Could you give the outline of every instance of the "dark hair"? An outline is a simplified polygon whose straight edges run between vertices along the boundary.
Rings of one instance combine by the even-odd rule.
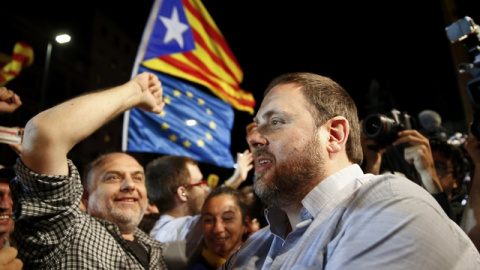
[[[179,186],[184,186],[190,183],[191,177],[187,165],[188,164],[198,165],[198,162],[189,157],[181,156],[173,156],[169,155],[157,158],[149,162],[146,166],[145,182],[149,200],[159,209],[160,214],[164,214],[166,212],[171,210],[175,205],[174,194]]]
[[[0,182],[7,183],[9,183],[16,175],[14,169],[11,167],[4,167],[0,168]]]
[[[273,88],[278,85],[288,84],[291,83],[300,86],[303,94],[309,105],[312,116],[316,121],[316,127],[320,126],[330,119],[336,116],[342,116],[346,118],[350,126],[350,131],[346,146],[346,151],[350,161],[361,165],[363,160],[363,152],[360,139],[361,132],[359,122],[357,108],[353,100],[346,90],[337,83],[328,77],[306,72],[299,72],[295,73],[288,73],[277,77],[272,80],[265,91],[264,96]]]
[[[223,195],[229,195],[234,198],[234,200],[241,212],[242,220],[244,220],[244,219],[247,214],[247,206],[243,193],[238,190],[222,185],[213,189],[206,198],[204,203],[202,207],[202,213],[205,206],[209,200],[215,197]]]
[[[101,154],[92,161],[87,164],[84,168],[83,172],[82,183],[84,189],[89,190],[91,186],[93,178],[94,172],[97,168],[104,164],[108,157],[109,157],[114,154],[123,154],[131,157],[138,161],[136,158],[126,153],[122,152],[106,152]]]
[[[262,201],[260,197],[254,192],[253,185],[245,185],[241,188],[239,190],[243,195],[245,202],[247,206],[247,214],[252,220],[256,218],[262,228],[268,224],[268,223],[265,217],[264,212],[268,205]]]
[[[461,182],[465,176],[467,171],[468,166],[468,162],[464,156],[461,147],[448,143],[447,139],[439,138],[429,138],[430,146],[432,151],[436,150],[440,152],[444,157],[450,160],[453,166],[453,177]]]

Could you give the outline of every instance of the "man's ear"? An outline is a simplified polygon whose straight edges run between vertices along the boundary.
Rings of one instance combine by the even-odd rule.
[[[80,210],[83,212],[88,212],[87,207],[88,207],[88,203],[89,195],[88,191],[84,188],[80,204]]]
[[[185,202],[188,200],[187,192],[185,187],[181,186],[180,185],[177,189],[177,193],[176,191],[177,197],[178,197],[180,201]]]
[[[339,152],[343,148],[345,148],[349,133],[349,124],[345,117],[340,116],[336,116],[328,121],[329,125],[328,127],[329,133],[329,138],[327,144],[327,150],[331,153],[335,153]]]

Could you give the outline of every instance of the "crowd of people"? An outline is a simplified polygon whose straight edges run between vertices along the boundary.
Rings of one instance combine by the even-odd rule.
[[[81,95],[43,111],[29,120],[24,129],[22,145],[10,145],[20,156],[11,170],[0,170],[0,235],[0,269],[146,269],[297,269],[301,268],[332,269],[480,269],[480,178],[474,167],[480,166],[480,142],[470,133],[464,142],[454,143],[443,137],[413,129],[400,130],[391,144],[378,146],[376,140],[365,136],[355,102],[342,86],[325,76],[304,72],[283,74],[273,79],[265,91],[263,100],[253,122],[246,127],[246,138],[249,149],[237,154],[237,166],[232,176],[217,187],[209,187],[196,160],[184,156],[164,155],[143,166],[132,156],[123,152],[104,153],[90,163],[81,175],[68,154],[74,146],[123,112],[134,107],[159,114],[164,106],[162,84],[154,74],[143,72],[122,85]],[[0,87],[0,110],[11,112],[21,105],[20,98],[10,90]],[[390,167],[392,157],[409,171]],[[253,185],[245,185],[248,174],[254,168]]]

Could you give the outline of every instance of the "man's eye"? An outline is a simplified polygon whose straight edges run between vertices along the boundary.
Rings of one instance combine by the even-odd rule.
[[[273,126],[277,126],[282,124],[283,122],[280,120],[276,119],[272,119],[271,121],[271,125]]]
[[[144,177],[142,176],[134,176],[134,178],[133,176],[134,180],[141,181],[143,181]]]
[[[271,120],[271,125],[275,125],[273,126],[280,124],[280,121],[276,120]]]
[[[120,178],[116,175],[110,175],[106,177],[106,180],[112,181],[110,180],[116,180]]]

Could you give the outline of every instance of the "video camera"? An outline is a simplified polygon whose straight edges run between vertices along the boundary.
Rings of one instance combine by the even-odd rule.
[[[416,128],[416,123],[412,117],[408,113],[399,111],[393,108],[391,111],[385,114],[371,114],[366,117],[363,122],[362,128],[364,133],[367,137],[376,141],[377,145],[376,149],[384,148],[390,144],[397,139],[397,134],[399,131]]]
[[[461,41],[463,45],[467,50],[472,62],[470,63],[463,63],[459,65],[458,70],[460,74],[469,73],[474,77],[466,83],[466,89],[474,110],[474,118],[471,127],[472,134],[480,141],[480,28],[470,17],[466,16],[464,18],[457,21],[445,28],[447,36],[452,44]]]

